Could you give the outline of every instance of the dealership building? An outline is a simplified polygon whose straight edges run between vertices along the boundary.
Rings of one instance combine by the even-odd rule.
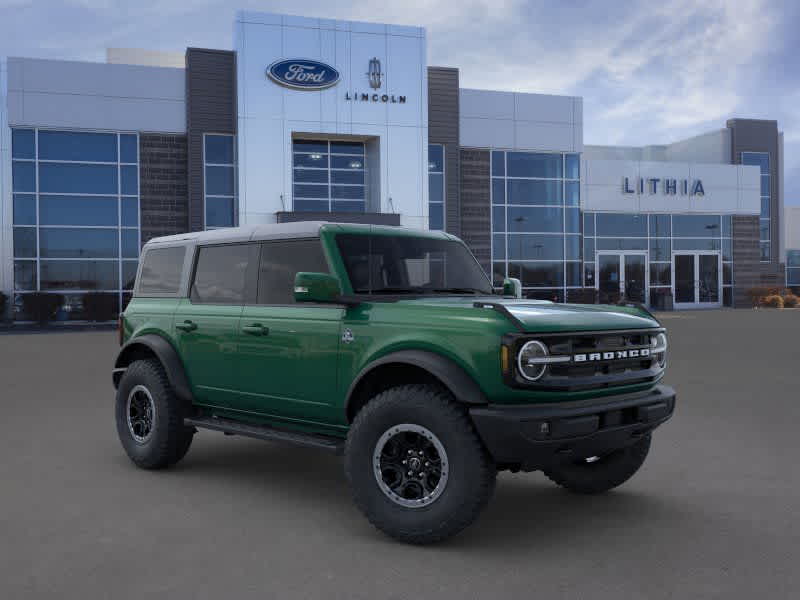
[[[783,224],[783,138],[776,121],[731,118],[723,128],[670,144],[628,147],[583,144],[583,98],[460,88],[458,68],[428,66],[425,28],[240,12],[235,21],[233,51],[190,48],[181,54],[109,49],[105,64],[7,57],[0,64],[0,290],[10,296],[16,318],[24,318],[24,294],[38,291],[60,293],[65,300],[58,318],[81,320],[83,295],[95,292],[114,294],[123,305],[132,287],[142,243],[155,236],[237,225],[319,219],[443,229],[463,238],[498,286],[506,276],[520,278],[526,297],[571,301],[630,299],[658,308],[749,306],[747,291],[756,286],[782,287],[800,273],[800,243]]]

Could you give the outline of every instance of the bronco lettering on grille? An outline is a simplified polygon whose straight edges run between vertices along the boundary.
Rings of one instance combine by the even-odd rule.
[[[574,354],[572,358],[573,362],[588,362],[614,360],[623,360],[633,358],[650,358],[650,348],[641,348],[635,349],[619,351],[613,351],[589,353]]]

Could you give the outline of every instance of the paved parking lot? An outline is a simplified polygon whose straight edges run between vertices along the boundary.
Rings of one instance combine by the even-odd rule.
[[[423,548],[403,546],[374,531],[350,502],[340,459],[309,450],[201,432],[185,460],[173,471],[153,473],[134,469],[117,442],[113,423],[110,369],[116,348],[114,332],[95,332],[0,336],[0,598],[231,598],[578,598],[597,599],[800,598],[800,435],[800,310],[672,313],[664,317],[672,338],[668,382],[679,390],[679,405],[675,418],[656,433],[648,463],[629,484],[603,497],[575,497],[551,485],[541,474],[501,474],[494,499],[477,524],[446,544]]]

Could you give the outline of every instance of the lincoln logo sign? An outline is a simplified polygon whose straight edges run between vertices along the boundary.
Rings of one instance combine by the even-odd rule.
[[[701,180],[697,179],[695,180],[667,178],[657,178],[653,177],[643,178],[635,178],[623,177],[622,188],[623,193],[641,195],[645,194],[645,190],[650,194],[655,194],[660,191],[666,195],[675,195],[679,193],[681,195],[704,196],[704,188]]]
[[[271,64],[267,70],[268,77],[277,83],[286,87],[303,90],[317,90],[329,88],[337,84],[340,78],[339,72],[331,66],[318,61],[302,59],[287,59],[277,61]]]

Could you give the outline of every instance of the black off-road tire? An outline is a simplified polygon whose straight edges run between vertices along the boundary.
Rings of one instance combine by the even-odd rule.
[[[163,367],[156,359],[135,361],[129,366],[121,378],[117,391],[115,413],[117,430],[120,441],[130,459],[138,466],[145,469],[162,469],[175,464],[185,456],[191,444],[195,429],[184,425],[184,417],[189,415],[190,406],[177,397],[171,387]],[[152,398],[155,410],[150,433],[144,441],[137,441],[129,425],[128,416],[128,399],[130,394],[138,386],[142,397],[141,387],[145,389]]]
[[[430,385],[415,384],[392,388],[371,399],[357,415],[349,431],[345,452],[345,469],[356,505],[376,528],[400,541],[416,544],[428,544],[443,540],[458,533],[474,521],[488,502],[493,492],[496,479],[496,466],[482,444],[469,419],[466,411],[446,390]],[[391,429],[402,424],[421,426],[437,437],[447,454],[448,470],[446,484],[438,496],[425,506],[406,507],[391,499],[380,487],[373,460],[380,438]]]
[[[582,494],[599,494],[610,490],[626,482],[637,472],[644,462],[648,454],[651,443],[651,435],[648,434],[630,446],[614,451],[593,462],[582,461],[565,463],[549,469],[544,470],[545,475],[552,481],[570,491]]]

